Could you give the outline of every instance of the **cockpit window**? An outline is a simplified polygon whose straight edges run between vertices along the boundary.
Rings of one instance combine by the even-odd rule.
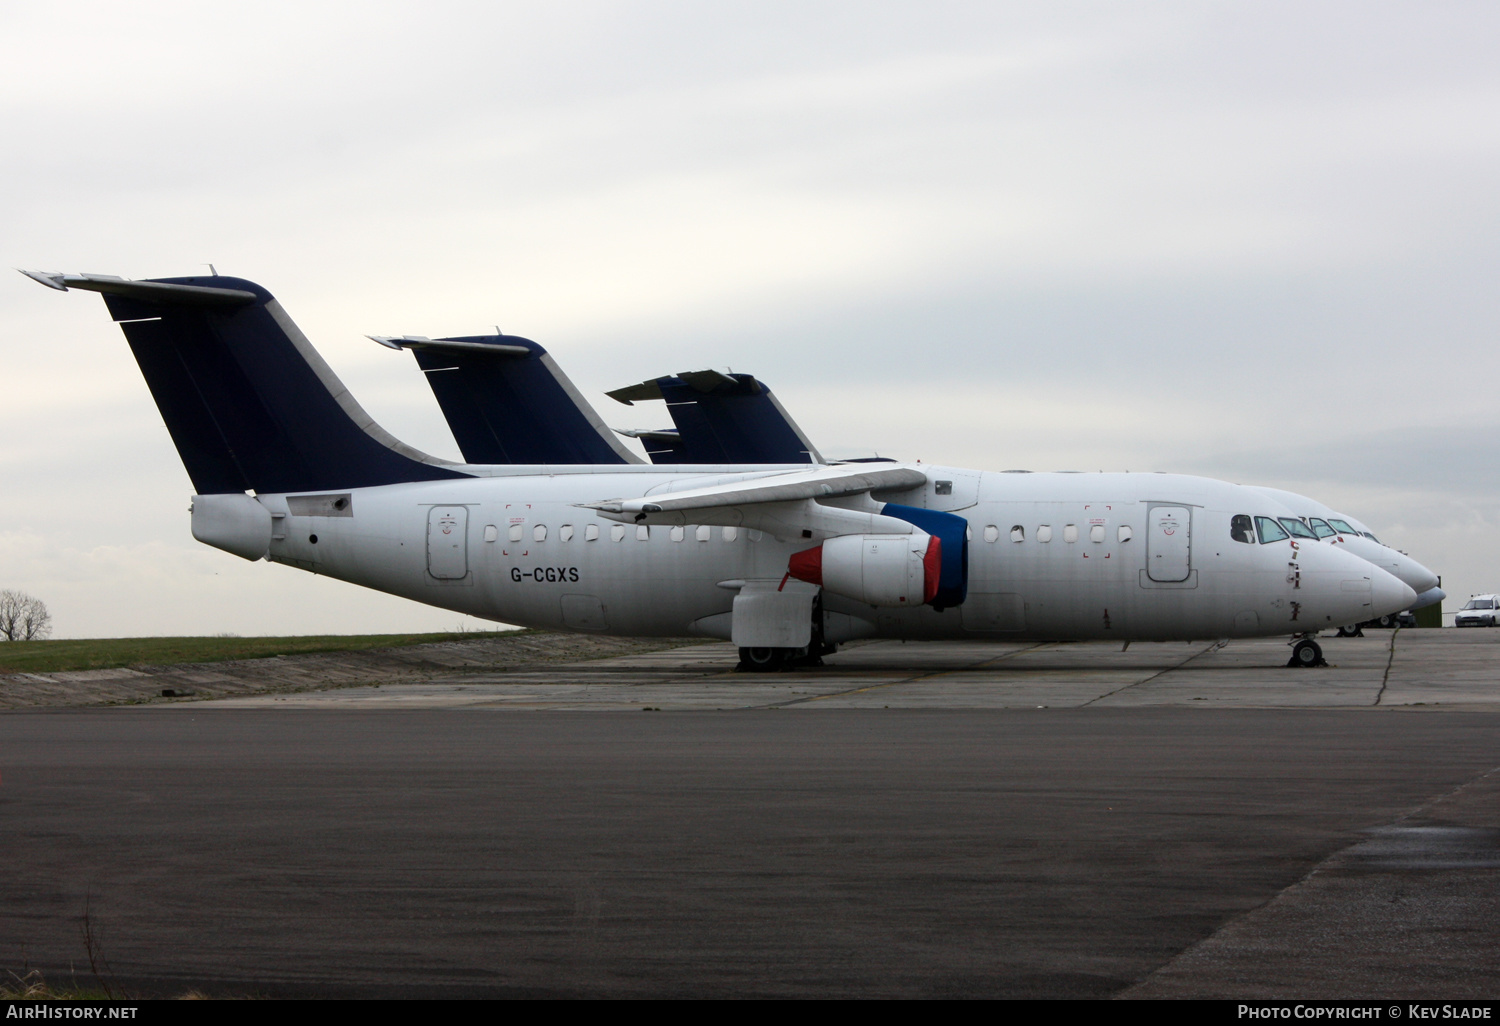
[[[1329,518],[1328,522],[1338,533],[1358,536],[1361,533],[1355,530],[1345,521],[1338,519]]]
[[[1336,532],[1325,521],[1315,518],[1309,518],[1309,525],[1317,537],[1321,539],[1333,536]]]
[[[1291,517],[1279,518],[1279,522],[1288,533],[1295,537],[1316,540],[1317,536],[1299,519]]]
[[[1250,515],[1238,514],[1232,516],[1230,533],[1233,541],[1245,543],[1255,543],[1252,521]]]
[[[1286,539],[1290,536],[1273,518],[1265,516],[1257,516],[1255,520],[1261,544],[1266,544]]]
[[[1383,544],[1379,539],[1370,532],[1362,532],[1363,536],[1379,544]]]

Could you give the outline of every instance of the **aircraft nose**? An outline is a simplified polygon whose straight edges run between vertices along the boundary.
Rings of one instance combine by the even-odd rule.
[[[1406,584],[1410,585],[1416,594],[1421,594],[1438,587],[1439,577],[1423,565],[1411,558],[1403,556],[1403,572],[1399,576]]]
[[[1377,617],[1396,613],[1409,608],[1416,600],[1417,592],[1409,585],[1394,576],[1378,568],[1373,568],[1370,574],[1372,615]]]

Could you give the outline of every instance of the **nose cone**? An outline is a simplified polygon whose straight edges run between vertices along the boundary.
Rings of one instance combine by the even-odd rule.
[[[1373,613],[1376,617],[1397,613],[1409,608],[1417,597],[1416,591],[1409,585],[1378,568],[1373,568],[1371,575],[1371,602]]]
[[[1387,546],[1362,537],[1339,535],[1333,546],[1353,553],[1370,562],[1410,586],[1419,594],[1438,586],[1438,576],[1415,560]]]
[[[1447,595],[1441,588],[1435,587],[1419,593],[1410,608],[1414,610],[1440,603]]]
[[[1298,555],[1299,577],[1296,590],[1300,592],[1303,607],[1297,619],[1321,626],[1354,624],[1407,609],[1416,596],[1415,590],[1384,570],[1341,546],[1318,545],[1302,547]]]

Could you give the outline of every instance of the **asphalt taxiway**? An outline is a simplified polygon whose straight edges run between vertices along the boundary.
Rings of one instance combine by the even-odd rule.
[[[0,714],[1,967],[92,976],[80,929],[87,913],[101,974],[139,992],[432,996],[548,995],[1489,997],[1500,973],[1500,632],[1443,630],[1325,642],[1330,668],[1289,670],[1284,642],[1213,645],[861,645],[841,652],[820,669],[764,676],[734,673],[728,646],[699,646],[571,665],[297,694],[111,709],[18,710]]]

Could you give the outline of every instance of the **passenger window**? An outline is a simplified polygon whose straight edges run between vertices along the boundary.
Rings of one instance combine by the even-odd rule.
[[[1101,544],[1105,541],[1105,529],[1103,525],[1091,525],[1090,532],[1090,539],[1092,543]]]
[[[618,543],[624,539],[626,531],[625,526],[620,524],[613,524],[610,528],[610,532],[611,540]]]
[[[1316,540],[1317,536],[1301,520],[1291,517],[1279,518],[1279,522],[1288,533],[1294,537]]]
[[[637,527],[636,532],[636,537],[638,541],[649,541],[650,534],[649,533],[649,526],[643,525]]]
[[[538,524],[534,527],[533,536],[535,542],[545,542],[547,535],[547,526]]]
[[[1040,525],[1037,530],[1036,536],[1038,543],[1047,543],[1051,541],[1052,535],[1052,529],[1050,525]]]
[[[1025,538],[1024,529],[1022,525],[1016,525],[1011,528],[1010,537],[1012,542],[1017,543],[1024,542]]]
[[[761,540],[763,535],[759,529],[748,529],[748,540],[751,542],[756,542]]]
[[[1233,541],[1246,543],[1254,543],[1253,526],[1250,515],[1237,514],[1232,517],[1230,534]]]
[[[1122,525],[1118,528],[1117,537],[1119,542],[1123,543],[1131,541],[1133,537],[1133,529],[1128,525]]]
[[[1266,544],[1283,540],[1287,540],[1289,536],[1273,518],[1264,516],[1256,516],[1255,521],[1261,543]]]
[[[1076,525],[1070,524],[1064,526],[1063,535],[1064,542],[1069,544],[1076,543],[1078,539],[1078,529]]]
[[[972,525],[966,525],[965,538],[966,541],[972,541]]]
[[[732,526],[722,528],[721,536],[725,542],[733,542],[737,539],[738,529]]]
[[[681,526],[675,526],[670,529],[670,540],[674,542],[680,542],[684,540],[685,536],[685,529]]]
[[[574,536],[574,529],[572,525],[561,525],[559,533],[559,540],[565,542],[570,541]]]
[[[999,534],[999,528],[995,525],[988,525],[984,528],[983,535],[984,542],[993,543],[997,541]]]
[[[599,529],[597,525],[591,524],[585,526],[584,537],[585,542],[591,542],[597,540],[599,536]]]
[[[522,539],[523,525],[519,524],[512,524],[509,528],[508,537],[511,542],[520,542]]]
[[[1336,533],[1325,521],[1315,518],[1310,518],[1309,525],[1316,536],[1320,539],[1331,537]]]
[[[484,541],[487,543],[492,543],[498,540],[498,527],[495,525],[486,525],[484,529]]]
[[[701,543],[710,541],[711,536],[711,528],[708,526],[697,526],[695,534],[696,540]]]

